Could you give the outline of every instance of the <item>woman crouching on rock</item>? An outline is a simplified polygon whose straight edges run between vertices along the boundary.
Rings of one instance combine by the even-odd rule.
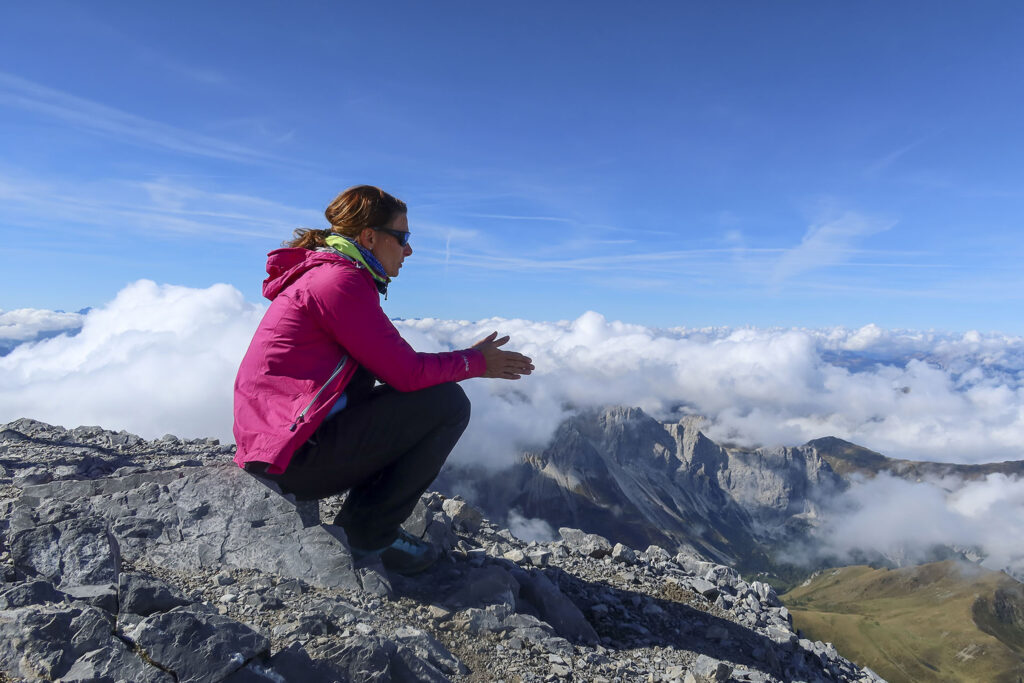
[[[271,302],[240,365],[234,389],[234,434],[237,446],[236,463],[252,473],[272,480],[302,501],[349,492],[334,522],[345,530],[356,561],[377,554],[387,568],[403,573],[416,573],[433,563],[437,555],[429,545],[400,528],[437,474],[469,422],[470,404],[458,381],[474,377],[516,379],[533,371],[530,357],[500,348],[509,337],[497,338],[496,332],[467,349],[442,353],[418,353],[408,345],[382,310],[379,299],[412,252],[406,204],[376,187],[356,186],[341,193],[324,212],[331,227],[324,230],[298,229],[287,247],[269,252],[263,293]]]

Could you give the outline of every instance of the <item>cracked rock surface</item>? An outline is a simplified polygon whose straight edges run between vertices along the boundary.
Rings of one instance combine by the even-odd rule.
[[[840,656],[831,645],[800,639],[771,586],[743,580],[735,571],[688,552],[676,554],[656,546],[637,550],[576,529],[562,529],[557,542],[528,544],[492,524],[464,500],[427,492],[405,527],[444,553],[438,564],[415,578],[390,575],[378,564],[354,565],[342,531],[318,520],[333,518],[339,499],[302,505],[229,463],[233,449],[209,439],[182,440],[169,435],[154,441],[88,426],[69,430],[22,418],[0,429],[0,681],[553,681],[753,681],[875,681],[881,679]]]

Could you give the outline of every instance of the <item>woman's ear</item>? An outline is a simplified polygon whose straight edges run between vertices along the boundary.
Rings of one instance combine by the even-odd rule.
[[[364,228],[358,236],[357,241],[360,245],[367,249],[372,249],[376,238],[376,231],[371,228]]]

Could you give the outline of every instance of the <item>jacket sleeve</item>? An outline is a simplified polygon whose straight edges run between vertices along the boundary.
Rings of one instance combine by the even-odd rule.
[[[482,376],[487,368],[481,351],[470,349],[439,353],[417,353],[402,337],[380,307],[379,296],[367,273],[345,267],[340,277],[323,277],[319,286],[311,289],[309,305],[324,327],[355,361],[366,368],[382,381],[399,391],[413,391],[446,382]],[[323,270],[336,271],[336,267]]]

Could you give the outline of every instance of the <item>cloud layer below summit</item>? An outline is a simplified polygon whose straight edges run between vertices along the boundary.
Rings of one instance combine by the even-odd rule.
[[[538,371],[517,383],[475,379],[464,384],[473,401],[474,418],[454,458],[497,464],[507,463],[521,448],[543,446],[563,417],[576,408],[613,404],[638,406],[662,420],[696,413],[709,419],[707,434],[715,440],[741,445],[795,445],[827,434],[844,438],[892,457],[964,462],[983,462],[1024,458],[1024,339],[1018,337],[887,330],[872,326],[855,329],[651,328],[608,320],[593,311],[560,323],[494,319],[469,323],[430,319],[398,321],[398,327],[414,347],[425,352],[465,347],[494,329],[512,336],[511,346],[532,356]],[[113,300],[82,315],[27,310],[0,312],[0,337],[10,343],[81,326],[81,332],[22,343],[0,359],[0,423],[24,416],[64,425],[97,424],[153,437],[162,435],[230,437],[233,374],[265,307],[247,302],[237,290],[224,284],[200,290],[140,281],[125,287]]]

